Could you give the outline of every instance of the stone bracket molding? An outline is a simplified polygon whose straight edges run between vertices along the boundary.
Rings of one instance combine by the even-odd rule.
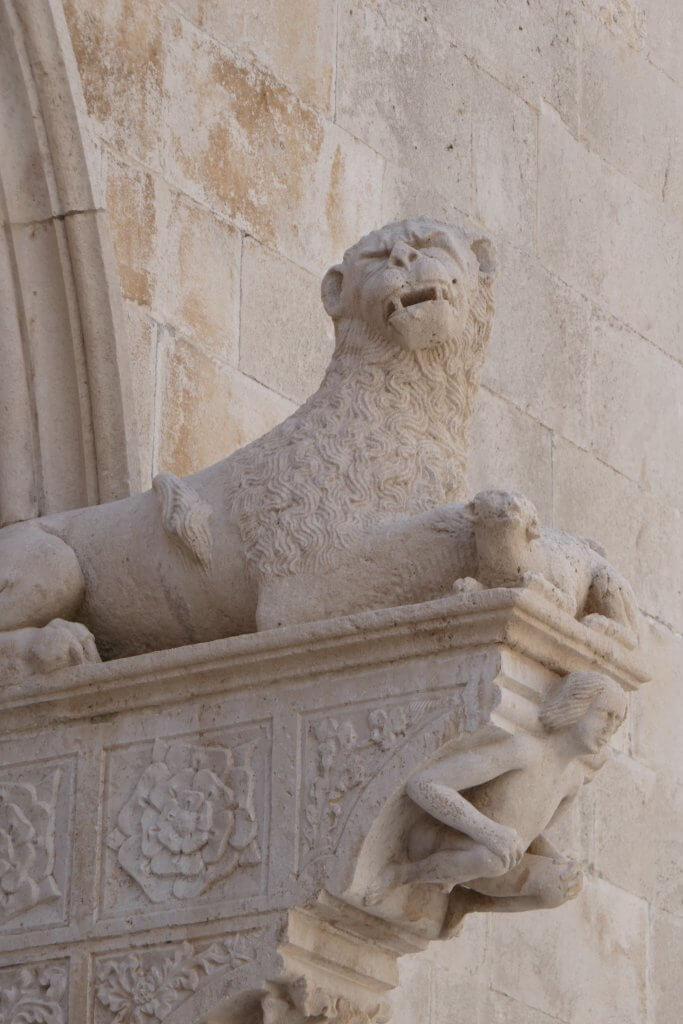
[[[4,229],[0,247],[0,342],[5,373],[0,395],[7,410],[2,426],[4,448],[0,462],[0,522],[7,523],[49,512],[125,497],[141,487],[123,307],[97,167],[97,157],[86,131],[87,116],[61,0],[37,0],[31,3],[3,0],[0,4],[0,191],[0,217]]]
[[[568,673],[603,673],[626,691],[636,689],[648,676],[636,653],[580,623],[535,592],[504,589],[450,595],[445,599],[66,670],[42,678],[40,700],[30,679],[2,691],[2,744],[5,758],[17,760],[28,735],[50,755],[87,751],[89,769],[79,768],[75,831],[85,837],[78,897],[82,923],[73,948],[88,950],[90,982],[73,981],[69,999],[89,1024],[112,1024],[125,1007],[130,1020],[191,1024],[253,1020],[262,1024],[378,1024],[389,1019],[391,990],[398,984],[398,958],[456,933],[464,913],[501,909],[492,897],[457,888],[451,895],[430,884],[403,885],[389,900],[372,892],[383,866],[392,813],[403,814],[406,781],[417,771],[453,751],[478,748],[497,739],[539,737],[538,709]],[[32,926],[0,945],[13,958],[35,963],[37,950],[71,951],[69,935]]]

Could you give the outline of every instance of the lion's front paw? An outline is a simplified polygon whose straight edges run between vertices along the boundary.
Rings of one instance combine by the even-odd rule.
[[[572,616],[576,615],[576,603],[574,599],[565,593],[540,573],[528,571],[522,574],[521,581],[522,586],[539,594],[554,605]]]
[[[83,624],[56,618],[44,627],[31,630],[32,636],[27,639],[27,654],[35,672],[43,674],[86,662],[97,662],[101,661],[93,636]]]

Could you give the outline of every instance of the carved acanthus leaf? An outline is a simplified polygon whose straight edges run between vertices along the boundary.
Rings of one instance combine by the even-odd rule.
[[[109,1024],[161,1024],[177,1006],[198,989],[207,977],[220,970],[229,973],[255,959],[257,946],[254,937],[238,934],[221,939],[209,941],[184,942],[174,947],[141,951],[103,959],[97,965],[96,974],[97,1022]]]
[[[303,833],[306,849],[302,869],[321,854],[333,849],[354,793],[371,780],[381,768],[382,764],[395,752],[418,727],[440,730],[445,735],[458,729],[462,713],[457,702],[435,698],[371,709],[363,715],[341,721],[330,716],[310,724],[315,750],[309,761],[307,796],[304,816]]]
[[[262,1002],[263,1024],[337,1024],[385,1024],[390,1018],[390,1009],[385,1002],[381,1001],[367,1008],[361,1008],[345,997],[332,994],[319,986],[311,983],[308,978],[302,976],[288,982],[272,986]]]
[[[46,967],[25,966],[0,972],[0,1021],[5,1024],[67,1024],[67,972],[64,966],[50,965]]]

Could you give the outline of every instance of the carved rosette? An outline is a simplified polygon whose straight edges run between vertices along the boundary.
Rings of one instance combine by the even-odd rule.
[[[258,828],[253,799],[255,777],[251,762],[254,750],[254,743],[243,743],[233,748],[196,746],[185,743],[155,740],[151,765],[144,771],[131,795],[119,813],[117,827],[107,837],[107,845],[118,853],[119,864],[137,882],[152,902],[163,902],[170,898],[187,899],[199,896],[241,867],[261,863],[261,852],[257,836]]]
[[[257,943],[255,935],[236,934],[224,938],[187,941],[169,946],[132,952],[119,956],[103,957],[96,962],[96,999],[95,1024],[161,1024],[182,1003],[191,997],[211,975],[221,972],[227,977],[257,957]]]

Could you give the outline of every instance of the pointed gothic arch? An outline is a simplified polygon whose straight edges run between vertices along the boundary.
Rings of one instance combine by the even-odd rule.
[[[49,512],[116,499],[139,489],[140,475],[122,302],[92,145],[85,129],[87,121],[81,85],[60,0],[0,0],[0,367],[0,525]]]

